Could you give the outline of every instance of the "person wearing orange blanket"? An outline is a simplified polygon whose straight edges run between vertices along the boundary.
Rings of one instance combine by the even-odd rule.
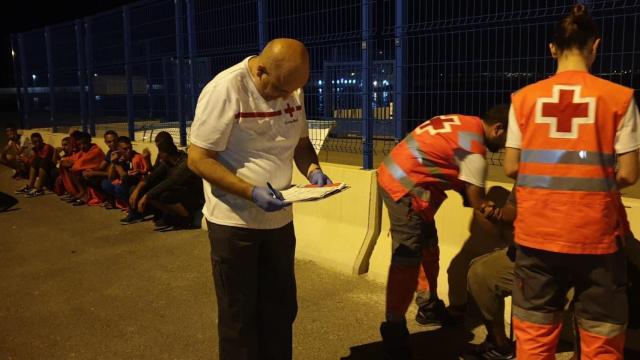
[[[76,201],[79,191],[76,187],[72,178],[71,169],[75,160],[78,158],[80,150],[79,145],[79,139],[81,136],[82,132],[77,130],[70,133],[69,138],[69,152],[65,151],[65,155],[60,160],[58,168],[59,172],[59,180],[56,181],[63,185],[62,186],[60,199],[70,203]]]
[[[638,158],[640,117],[631,89],[591,75],[589,70],[595,59],[601,40],[597,27],[584,5],[578,4],[557,26],[553,40],[549,46],[552,56],[557,62],[556,74],[513,93],[504,165],[506,175],[517,179],[517,216],[515,222],[515,241],[517,245],[513,294],[513,323],[516,336],[516,357],[522,360],[554,360],[561,329],[560,315],[568,289],[574,287],[575,315],[578,324],[582,359],[623,359],[623,348],[628,317],[627,279],[621,233],[623,222],[619,208],[619,190],[635,183],[638,178]]]
[[[90,188],[99,189],[101,183],[93,183],[88,179],[83,176],[83,172],[88,171],[95,171],[99,169],[105,157],[105,155],[101,148],[96,144],[92,143],[91,135],[83,132],[78,138],[79,146],[79,152],[70,169],[73,182],[75,187],[78,191],[76,199],[72,204],[74,206],[79,206],[87,204],[93,198],[99,196]],[[96,202],[101,203],[98,199]]]

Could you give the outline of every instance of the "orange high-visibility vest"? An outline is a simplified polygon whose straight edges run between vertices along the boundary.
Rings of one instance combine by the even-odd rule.
[[[403,141],[396,145],[377,170],[378,184],[396,201],[409,193],[413,200],[413,208],[426,219],[431,220],[446,197],[445,190],[453,189],[459,192],[464,192],[464,183],[458,179],[459,171],[458,162],[468,155],[473,153],[485,156],[486,150],[484,146],[484,133],[482,120],[477,117],[456,114],[437,116],[425,122],[409,133]]]
[[[616,252],[617,248],[615,237],[620,224],[618,206],[619,201],[615,176],[616,153],[614,148],[617,129],[632,100],[633,90],[596,77],[584,71],[565,71],[526,87],[512,95],[512,107],[522,135],[521,151],[517,184],[517,218],[515,222],[515,241],[523,246],[555,252],[579,254],[604,254]]]

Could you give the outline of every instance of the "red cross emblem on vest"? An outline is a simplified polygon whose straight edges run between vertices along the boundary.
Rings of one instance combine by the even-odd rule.
[[[461,124],[458,116],[452,115],[448,116],[438,116],[431,119],[419,126],[416,130],[416,134],[418,135],[426,131],[428,131],[430,135],[434,135],[440,133],[448,133],[452,131],[452,125],[459,125]]]
[[[579,125],[584,124],[592,124],[595,122],[596,102],[595,97],[581,97],[581,85],[553,85],[552,98],[539,98],[536,103],[535,123],[549,123],[549,137],[554,138],[578,138],[579,132]]]
[[[295,112],[296,108],[291,106],[288,102],[287,104],[287,106],[284,110],[284,112],[290,115],[290,117],[293,117],[293,113]]]

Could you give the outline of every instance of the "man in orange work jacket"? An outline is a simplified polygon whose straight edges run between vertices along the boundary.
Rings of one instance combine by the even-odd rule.
[[[499,151],[504,145],[506,137],[508,107],[503,105],[492,108],[482,118],[457,114],[437,116],[419,126],[394,148],[377,170],[379,191],[388,209],[393,248],[386,293],[386,320],[380,327],[386,358],[396,360],[411,359],[411,352],[405,314],[411,301],[418,282],[418,275],[421,265],[429,284],[430,305],[421,310],[425,318],[437,322],[446,321],[446,313],[443,302],[437,298],[436,280],[438,276],[439,249],[434,217],[439,207],[446,198],[445,190],[454,190],[462,194],[469,204],[477,210],[490,214],[493,210],[484,204],[486,171],[487,167],[485,158],[486,148],[494,152]]]

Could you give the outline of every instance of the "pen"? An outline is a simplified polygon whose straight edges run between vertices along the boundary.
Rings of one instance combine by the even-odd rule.
[[[279,192],[273,188],[273,186],[269,183],[271,182],[267,182],[267,185],[269,189],[270,189],[273,194],[273,197],[280,200],[284,201],[284,197],[283,199],[280,193],[279,195]]]

